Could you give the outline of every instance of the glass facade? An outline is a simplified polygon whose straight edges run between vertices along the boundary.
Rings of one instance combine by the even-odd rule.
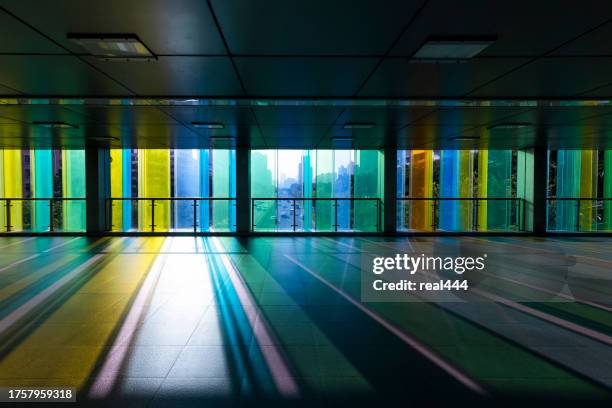
[[[527,173],[518,171],[525,156],[520,152],[509,150],[399,150],[397,156],[398,230],[433,231],[510,231],[523,230],[525,226],[524,198],[524,180],[519,183],[518,175],[524,178]]]
[[[251,189],[253,222],[255,231],[377,231],[381,224],[381,202],[383,191],[383,157],[381,152],[376,150],[252,150],[251,155]]]
[[[51,231],[80,232],[85,230],[86,219],[85,188],[85,150],[29,150],[7,149],[0,151],[0,199],[0,231],[21,231],[44,232]]]
[[[111,194],[110,207],[111,231],[144,231],[148,232],[179,231],[233,231],[235,227],[235,150],[218,149],[110,149]]]
[[[548,171],[547,212],[548,230],[553,231],[585,232],[594,231],[612,231],[612,150],[553,150],[548,152]]]

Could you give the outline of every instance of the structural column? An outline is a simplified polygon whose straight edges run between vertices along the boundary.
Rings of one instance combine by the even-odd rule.
[[[251,229],[251,210],[250,187],[250,149],[245,146],[238,146],[236,149],[236,232],[241,233],[248,233]]]
[[[395,233],[397,229],[397,149],[394,147],[386,147],[384,150],[384,182],[383,205],[384,233]]]
[[[99,233],[106,230],[106,198],[110,196],[110,161],[109,150],[92,147],[88,147],[85,152],[86,174],[86,227],[87,233]]]

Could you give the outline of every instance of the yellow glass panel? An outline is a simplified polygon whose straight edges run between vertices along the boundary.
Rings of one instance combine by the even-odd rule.
[[[171,193],[170,188],[170,150],[166,149],[140,149],[138,152],[139,182],[139,196],[145,198],[169,198]],[[155,231],[167,231],[170,226],[170,201],[156,201],[154,209],[154,219]],[[151,231],[153,211],[152,203],[149,201],[141,201],[139,205],[139,226],[142,231]]]
[[[432,197],[433,193],[433,150],[413,150],[411,153],[411,167],[410,165],[411,177],[410,196],[415,198],[424,197]],[[411,203],[411,228],[418,230],[431,230],[432,224],[432,203],[427,200],[418,200]]]
[[[122,149],[110,149],[110,163],[111,197],[116,198],[122,198],[122,158],[123,154]],[[122,226],[122,203],[118,201],[114,201],[112,204],[112,231],[120,231]]]

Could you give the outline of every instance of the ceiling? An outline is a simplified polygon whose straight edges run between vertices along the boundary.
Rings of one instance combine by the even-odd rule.
[[[297,2],[282,0],[147,0],[56,0],[0,0],[0,147],[55,147],[80,148],[86,145],[125,147],[195,147],[242,145],[257,148],[322,148],[350,146],[361,148],[396,146],[404,148],[521,148],[544,144],[554,148],[612,148],[612,71],[612,2],[582,0],[579,7],[571,0],[385,0],[313,0]],[[158,58],[149,62],[110,62],[97,59],[66,38],[68,33],[135,33]],[[429,36],[495,35],[498,40],[473,59],[463,63],[409,63],[409,59]],[[34,121],[63,121],[79,127],[68,129],[50,129],[33,126]],[[518,129],[488,129],[501,122],[529,122],[534,126]],[[194,121],[224,123],[225,129],[211,130],[192,127]],[[344,129],[346,122],[373,123],[370,129]],[[457,136],[480,137],[476,140],[450,140]],[[216,140],[210,136],[230,136],[231,140]],[[348,137],[354,141],[337,142]]]

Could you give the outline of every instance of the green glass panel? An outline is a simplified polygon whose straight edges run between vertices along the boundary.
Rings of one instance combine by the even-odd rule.
[[[580,196],[580,175],[582,156],[580,150],[558,150],[557,155],[556,194],[560,198],[575,198]],[[556,230],[575,231],[578,220],[578,213],[575,201],[556,201]]]
[[[332,150],[316,150],[316,163],[315,198],[333,198],[333,181],[334,177],[333,172],[334,166]],[[334,229],[333,223],[335,224],[333,209],[334,209],[332,200],[325,200],[321,201],[317,201],[315,205],[315,231],[329,231]]]
[[[228,198],[235,196],[235,180],[234,182],[235,173],[232,168],[235,161],[235,151],[224,149],[216,149],[211,151],[213,173],[212,171],[212,183],[213,197],[222,198]],[[213,226],[216,231],[230,231],[235,223],[232,216],[234,206],[233,202],[223,200],[223,201],[212,201],[213,213]]]
[[[381,179],[382,171],[382,155],[380,151],[374,150],[357,150],[355,153],[354,178],[354,198],[372,198],[377,199],[382,197],[382,192],[383,184]],[[376,231],[379,226],[379,218],[377,214],[380,205],[377,200],[366,201],[354,201],[354,229],[361,231]]]
[[[612,198],[612,150],[606,150],[604,153],[604,198]],[[612,230],[612,200],[604,201],[604,228],[609,231]]]
[[[488,150],[487,194],[487,198],[510,198],[512,195],[512,150]],[[510,226],[511,210],[512,206],[511,202],[506,200],[500,201],[490,200],[487,204],[487,230],[508,230]]]
[[[251,198],[276,198],[276,150],[253,150],[251,153],[250,171],[251,169]],[[253,222],[256,230],[274,230],[276,225],[276,205],[274,201],[262,201],[254,200]]]
[[[85,173],[85,150],[62,150],[63,170],[62,174],[63,190],[63,195],[67,198],[84,198],[86,194]],[[86,220],[86,206],[85,201],[65,201],[63,207],[63,222],[65,231],[84,231]]]

